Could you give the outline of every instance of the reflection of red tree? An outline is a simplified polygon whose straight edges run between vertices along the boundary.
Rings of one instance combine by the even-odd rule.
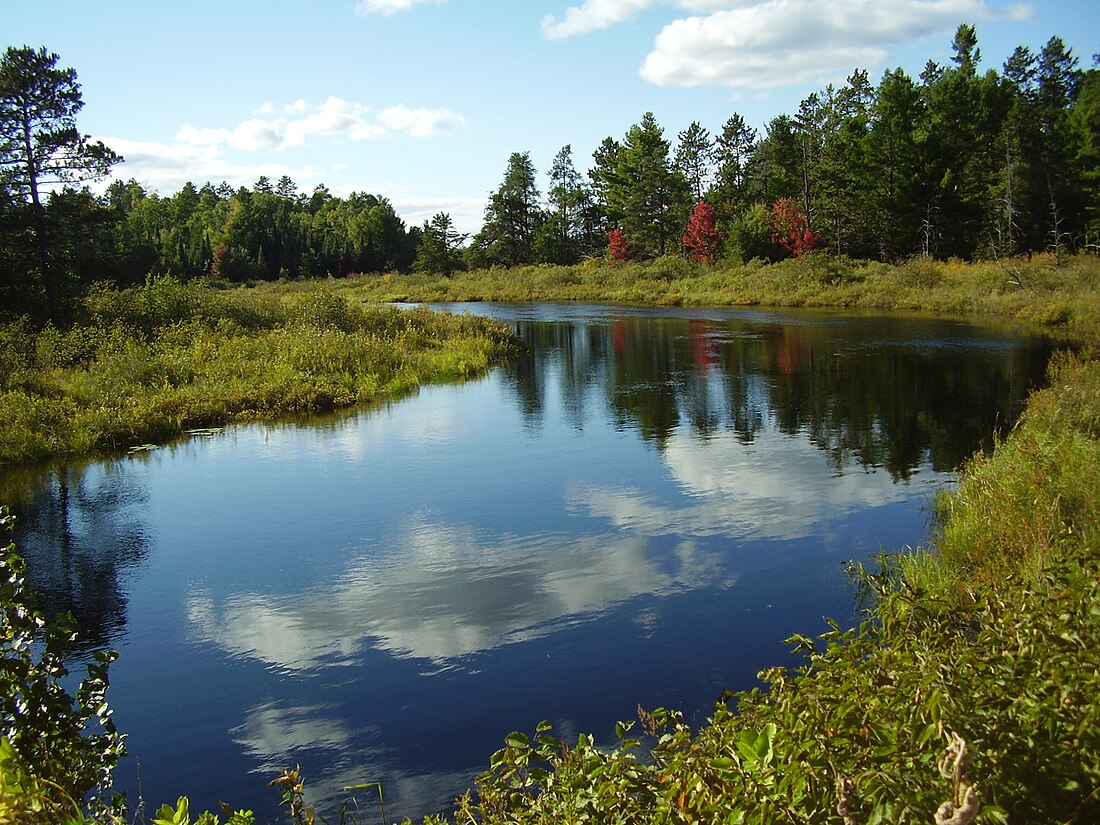
[[[613,348],[616,354],[621,355],[625,354],[627,342],[627,331],[625,322],[620,320],[613,322],[612,327]]]
[[[788,328],[781,328],[777,333],[775,343],[776,362],[780,373],[784,375],[791,375],[800,367],[805,355],[806,349],[799,336],[794,334]]]
[[[717,364],[718,360],[717,348],[710,335],[710,325],[701,320],[691,320],[690,325],[690,332],[692,343],[694,362],[699,372],[705,374],[711,366]]]

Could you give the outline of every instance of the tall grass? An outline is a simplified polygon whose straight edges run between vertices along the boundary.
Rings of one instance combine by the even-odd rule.
[[[983,593],[1022,573],[1029,581],[1038,582],[1051,560],[1067,547],[1084,546],[1100,549],[1100,362],[1062,354],[1050,366],[1051,385],[1033,395],[1015,431],[1000,443],[991,455],[976,454],[960,472],[959,490],[941,494],[937,500],[938,530],[931,552],[915,554],[904,561],[906,579],[931,596],[955,604],[971,604],[981,599]]]
[[[167,278],[130,290],[97,289],[87,297],[85,323],[66,330],[47,328],[36,333],[21,323],[0,327],[0,463],[27,462],[56,456],[115,450],[169,438],[188,429],[232,422],[325,411],[411,390],[424,381],[455,380],[477,374],[515,346],[506,328],[487,319],[355,304],[323,285],[282,296],[255,290],[218,291],[203,285],[184,285]]]

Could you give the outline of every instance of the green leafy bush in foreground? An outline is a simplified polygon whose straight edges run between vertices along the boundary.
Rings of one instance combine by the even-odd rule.
[[[31,607],[24,586],[24,564],[10,545],[0,549],[0,771],[0,822],[33,825],[83,820],[85,814],[97,821],[108,821],[121,814],[120,802],[111,797],[111,774],[123,752],[123,737],[115,728],[106,698],[109,664],[116,656],[110,652],[96,653],[73,697],[62,684],[68,673],[65,661],[75,637],[75,626],[66,615],[50,621]],[[6,507],[0,509],[0,536],[11,531],[11,520]]]

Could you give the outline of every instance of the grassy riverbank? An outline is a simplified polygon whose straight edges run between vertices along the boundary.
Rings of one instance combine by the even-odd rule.
[[[842,260],[818,254],[771,264],[760,263],[707,265],[672,256],[645,264],[594,262],[565,267],[533,266],[456,273],[449,277],[424,275],[365,277],[344,283],[358,301],[600,301],[670,306],[747,306],[828,307],[893,311],[916,311],[946,315],[995,317],[1033,324],[1081,338],[1100,337],[1100,257],[1088,254],[1061,260],[1052,255],[998,262],[943,262],[919,257],[900,265]]]
[[[506,327],[483,319],[396,308],[358,306],[321,284],[280,296],[270,291],[239,289],[221,291],[204,286],[161,279],[131,290],[98,289],[86,297],[84,322],[64,331],[49,328],[35,332],[20,322],[0,327],[0,465],[117,450],[171,438],[190,429],[241,421],[319,412],[400,394],[429,381],[458,380],[483,371],[494,361],[512,353],[514,344]]]

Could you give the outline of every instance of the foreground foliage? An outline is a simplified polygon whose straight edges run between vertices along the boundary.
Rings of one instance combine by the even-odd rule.
[[[84,322],[62,331],[51,326],[35,332],[25,321],[0,327],[0,464],[121,449],[175,436],[187,430],[241,421],[326,411],[412,390],[424,381],[461,379],[480,372],[512,349],[512,338],[503,326],[482,318],[385,307],[351,306],[345,298],[320,284],[287,296],[248,290],[220,291],[198,283],[184,285],[166,277],[123,292],[106,286],[93,290],[84,302]]]
[[[619,746],[600,750],[588,734],[569,745],[554,738],[545,722],[530,736],[513,732],[477,784],[477,796],[460,799],[455,821],[488,823],[597,822],[712,822],[735,823],[831,822],[1094,822],[1100,814],[1100,543],[1096,528],[1100,471],[1100,362],[1065,359],[1053,368],[1053,386],[1033,397],[1023,422],[990,458],[976,457],[964,470],[960,488],[942,503],[943,525],[932,553],[882,560],[879,569],[858,571],[873,604],[860,627],[846,630],[835,625],[816,638],[798,635],[788,641],[807,658],[797,671],[776,668],[760,674],[768,689],[750,690],[718,704],[708,724],[693,732],[675,710],[640,711],[642,738],[631,738],[635,723],[618,724]],[[1012,494],[989,495],[991,484]],[[988,545],[975,538],[992,534]]]
[[[120,802],[111,798],[111,773],[123,751],[123,737],[115,728],[107,700],[108,666],[115,657],[113,652],[96,652],[73,696],[64,685],[69,674],[66,663],[77,630],[68,616],[48,619],[34,609],[24,586],[24,564],[10,545],[0,548],[0,750],[0,822],[33,825],[82,820],[85,814],[106,821],[120,814]],[[0,507],[0,536],[10,533],[12,520],[5,507]]]

